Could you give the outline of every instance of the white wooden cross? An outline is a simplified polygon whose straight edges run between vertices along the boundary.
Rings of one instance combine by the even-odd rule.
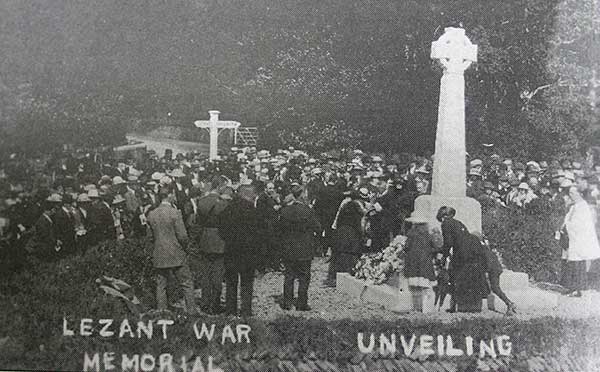
[[[461,28],[447,27],[443,35],[436,41],[432,42],[431,54],[431,58],[440,60],[440,63],[445,67],[444,72],[453,73],[463,73],[472,63],[477,61],[477,45],[472,44],[465,34],[465,30]]]
[[[203,128],[208,129],[210,137],[209,158],[210,161],[215,161],[218,157],[218,136],[220,132],[219,129],[232,129],[236,130],[241,124],[235,121],[220,121],[219,116],[220,112],[216,110],[209,110],[209,120],[198,120],[194,122],[195,126],[199,128]]]

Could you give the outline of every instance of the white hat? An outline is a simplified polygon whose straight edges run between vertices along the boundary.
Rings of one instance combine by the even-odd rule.
[[[559,185],[559,187],[564,188],[568,188],[574,185],[573,181],[569,179],[563,179]]]
[[[363,187],[362,187],[358,190],[361,198],[369,198],[370,194],[369,190],[367,188]]]
[[[112,180],[113,185],[118,185],[126,183],[123,179],[123,178],[119,176],[115,176]]]
[[[117,194],[114,198],[112,204],[115,205],[120,203],[125,202],[125,200],[123,196],[119,194]]]
[[[427,169],[425,165],[422,166],[415,170],[416,173],[428,174],[430,173]]]
[[[160,180],[160,184],[164,185],[168,185],[172,183],[172,179],[168,176],[163,176]]]
[[[472,168],[471,170],[470,168],[469,175],[472,176],[481,176],[481,170],[478,168]]]
[[[55,194],[51,194],[46,200],[46,201],[55,203],[59,203],[62,202],[62,196],[58,194],[54,193]]]
[[[93,198],[99,198],[99,193],[97,189],[92,189],[88,190],[87,194],[90,199]]]
[[[91,200],[87,193],[81,193],[83,194],[79,194],[76,200],[80,203],[85,202],[90,202]]]
[[[155,172],[151,175],[151,179],[157,181],[158,181],[165,176],[164,175],[164,174],[159,172]]]
[[[129,170],[129,174],[130,176],[134,176],[138,177],[142,175],[142,171],[136,169],[132,167]]]
[[[172,177],[185,177],[185,173],[181,170],[182,169],[176,168],[169,174]]]
[[[475,159],[470,161],[470,165],[471,167],[482,166],[483,163],[481,159]]]
[[[518,189],[530,190],[530,188],[528,184],[524,182],[523,182],[519,184]]]
[[[572,181],[575,181],[575,174],[571,171],[564,171],[564,176],[567,180],[568,179]]]

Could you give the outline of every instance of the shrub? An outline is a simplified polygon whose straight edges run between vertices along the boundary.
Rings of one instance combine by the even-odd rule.
[[[557,242],[554,238],[554,233],[559,227],[563,217],[562,211],[548,202],[540,201],[531,204],[526,208],[510,208],[499,206],[482,209],[482,227],[489,240],[492,247],[498,250],[502,257],[504,265],[510,270],[526,272],[537,281],[558,282],[561,250]]]

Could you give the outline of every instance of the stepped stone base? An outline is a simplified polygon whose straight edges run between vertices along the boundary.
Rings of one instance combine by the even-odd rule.
[[[403,285],[399,288],[384,284],[379,285],[369,284],[362,280],[356,278],[347,273],[338,273],[336,288],[340,291],[365,302],[380,304],[390,311],[399,312],[409,312],[413,310],[413,295],[406,284]],[[430,312],[434,311],[434,296],[433,291],[429,290],[421,299],[423,302],[423,312]],[[400,283],[406,283],[401,277]]]
[[[527,273],[520,272],[516,272],[509,270],[504,269],[500,277],[500,287],[503,291],[512,290],[518,290],[525,289],[529,287],[529,277]]]
[[[390,311],[399,312],[408,312],[413,311],[413,295],[406,282],[406,278],[402,275],[391,281],[397,285],[383,284],[379,285],[369,284],[346,273],[337,273],[337,290],[365,302],[380,304]],[[518,309],[527,311],[556,309],[560,307],[573,306],[573,299],[561,296],[556,293],[529,286],[528,274],[505,270],[500,279],[501,287],[508,297],[516,304]],[[506,312],[506,306],[497,296],[493,295],[483,300],[483,310],[487,309],[502,312]],[[436,311],[434,304],[435,297],[433,291],[429,291],[419,300],[423,301],[423,313]],[[593,296],[589,295],[577,300],[580,306],[600,306],[600,294]],[[449,308],[451,296],[447,296],[440,310],[443,311]]]
[[[533,287],[529,287],[524,289],[517,289],[503,290],[507,297],[516,304],[518,310],[530,311],[533,310],[547,310],[556,309],[559,305],[559,295],[553,292]],[[492,294],[484,302],[483,307],[500,312],[506,312],[507,308],[503,301],[496,296]]]
[[[583,291],[583,297],[569,297],[565,295],[558,295],[558,306],[559,310],[564,311],[592,315],[598,315],[600,312],[600,293],[596,291]]]

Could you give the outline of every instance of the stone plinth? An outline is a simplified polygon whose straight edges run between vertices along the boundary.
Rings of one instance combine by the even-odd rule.
[[[398,286],[394,286],[387,284],[379,284],[381,285],[370,284],[347,273],[337,273],[337,278],[336,289],[353,297],[365,302],[378,304],[391,311],[396,312],[408,312],[413,311],[413,296],[408,286],[406,278],[401,273],[398,278]],[[435,297],[431,289],[423,299],[423,312],[426,313],[435,311],[434,304]],[[445,302],[449,303],[448,298]]]
[[[509,270],[504,269],[500,277],[500,286],[504,291],[509,290],[521,290],[525,289],[529,287],[529,277],[527,273],[520,272],[516,272]]]
[[[533,287],[527,287],[523,289],[510,289],[506,290],[501,287],[509,299],[515,303],[518,311],[552,310],[557,308],[559,304],[559,295],[553,291],[548,291]],[[503,313],[506,312],[507,308],[503,301],[493,294],[487,301],[487,308],[491,310],[495,310]],[[486,307],[486,302],[484,299],[484,310]]]
[[[557,293],[551,291],[543,290],[529,284],[529,277],[527,273],[511,271],[504,269],[500,277],[500,287],[510,300],[516,304],[518,310],[544,310],[553,309],[557,307],[559,303],[559,299]],[[487,301],[487,308],[495,311],[505,312],[507,308],[503,301],[496,296],[491,294]],[[484,309],[486,304],[484,301]]]
[[[441,232],[440,224],[435,218],[439,208],[443,206],[448,206],[456,209],[456,219],[464,223],[470,232],[478,231],[482,233],[481,211],[481,207],[478,201],[472,198],[464,197],[434,196],[435,195],[421,195],[415,201],[415,214],[423,213],[425,215],[430,216],[430,221],[429,226],[433,228],[437,227]]]

